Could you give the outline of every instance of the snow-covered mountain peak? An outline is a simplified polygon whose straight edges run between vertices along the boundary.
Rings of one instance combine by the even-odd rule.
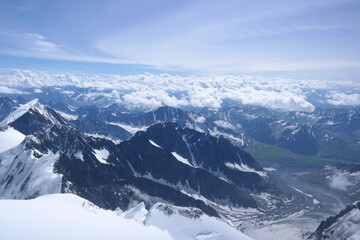
[[[53,111],[49,109],[44,105],[39,102],[39,99],[34,99],[29,102],[21,105],[11,112],[0,124],[0,126],[6,125],[11,123],[15,121],[24,115],[29,112],[35,112],[39,114],[49,121],[53,124],[58,124],[63,121],[58,118],[60,117],[54,116]]]

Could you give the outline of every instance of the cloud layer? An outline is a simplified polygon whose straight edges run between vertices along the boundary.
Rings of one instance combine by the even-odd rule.
[[[281,109],[293,111],[303,111],[310,112],[315,109],[314,105],[308,101],[308,94],[315,90],[324,90],[328,92],[326,96],[328,103],[336,105],[359,105],[359,93],[347,94],[331,91],[335,88],[340,89],[339,82],[321,81],[304,81],[282,78],[269,78],[249,76],[212,76],[206,77],[190,76],[184,77],[165,74],[154,75],[148,73],[144,74],[123,76],[119,75],[76,75],[67,73],[63,74],[51,74],[46,72],[22,70],[13,70],[5,74],[0,75],[0,92],[7,93],[20,93],[26,91],[26,88],[33,88],[33,92],[40,92],[40,87],[57,86],[61,87],[70,86],[85,88],[93,88],[91,92],[85,93],[83,97],[89,99],[101,95],[123,104],[131,109],[153,109],[165,105],[176,107],[199,107],[218,108],[227,103],[260,106],[272,109]],[[360,85],[353,82],[341,82],[341,87],[351,88],[355,91],[360,90]],[[74,91],[63,91],[64,94],[74,94]]]

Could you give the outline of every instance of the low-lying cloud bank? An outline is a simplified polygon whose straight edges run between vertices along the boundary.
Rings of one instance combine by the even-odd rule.
[[[340,92],[332,91],[327,96],[328,98],[327,103],[334,105],[338,105],[355,106],[359,106],[360,104],[360,94],[352,93],[354,94],[348,94]]]
[[[0,75],[0,93],[15,93],[27,92],[26,88],[36,88],[34,93],[40,93],[42,87],[56,86],[60,87],[71,86],[83,88],[94,88],[95,92],[86,94],[82,97],[89,98],[101,94],[125,105],[130,108],[153,109],[165,105],[176,107],[199,107],[220,108],[227,100],[240,104],[260,106],[272,109],[278,109],[311,112],[316,108],[310,103],[307,96],[310,90],[324,89],[329,91],[324,100],[329,104],[338,105],[360,105],[359,94],[345,94],[341,92],[330,92],[331,88],[339,85],[332,82],[322,81],[310,81],[279,78],[269,78],[249,76],[216,76],[204,77],[192,76],[184,77],[165,74],[154,75],[149,73],[125,76],[117,75],[95,75],[53,74],[39,71],[19,70],[13,70],[8,73]],[[360,89],[360,85],[352,82],[344,82],[340,85]],[[74,94],[73,90],[62,92],[69,95]]]

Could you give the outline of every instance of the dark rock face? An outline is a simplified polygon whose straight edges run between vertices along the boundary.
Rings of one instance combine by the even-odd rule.
[[[121,122],[136,126],[147,126],[161,122],[177,122],[180,126],[185,127],[188,122],[192,122],[192,120],[183,110],[171,107],[165,106],[166,107],[161,107],[156,110],[141,114],[123,114],[119,112],[115,112],[116,114],[107,114],[107,120],[111,122]]]
[[[295,129],[285,129],[281,134],[278,140],[278,142],[279,146],[290,150],[296,153],[307,155],[315,155],[318,151],[318,144],[311,125],[305,124],[306,125],[301,125],[299,126]]]
[[[105,114],[103,114],[104,111],[100,108],[96,106],[92,105],[88,105],[90,106],[83,106],[79,107],[76,111],[76,113],[79,117],[79,119],[93,119],[104,120],[105,118]]]
[[[248,147],[258,144],[252,140],[254,140],[258,142],[277,146],[301,155],[316,155],[324,157],[334,157],[350,161],[356,160],[359,153],[359,149],[356,143],[360,141],[360,113],[358,108],[348,109],[317,109],[312,113],[298,112],[278,111],[252,106],[236,106],[222,108],[217,111],[203,110],[201,112],[209,121],[220,120],[224,120],[235,126],[238,124],[243,127],[237,127],[236,132],[242,132],[249,141]],[[293,134],[295,129],[299,130]]]
[[[135,175],[143,178],[147,178],[160,183],[162,182],[167,185],[179,190],[184,189],[190,194],[194,194],[199,196],[203,196],[208,199],[215,202],[218,200],[226,201],[228,198],[229,204],[240,205],[247,207],[256,207],[255,201],[246,193],[242,191],[234,184],[228,183],[236,179],[236,174],[233,175],[229,174],[230,181],[228,182],[218,177],[222,175],[226,178],[226,167],[222,161],[226,161],[229,156],[224,156],[224,158],[217,158],[221,152],[211,158],[206,157],[211,156],[211,152],[215,152],[221,149],[221,145],[216,149],[210,150],[210,155],[203,152],[206,142],[202,143],[203,139],[199,139],[199,148],[194,147],[192,142],[187,143],[186,134],[196,134],[195,130],[181,129],[177,124],[167,123],[152,126],[147,132],[141,132],[128,141],[120,144],[121,149],[124,154],[124,158],[128,160]],[[176,159],[173,153],[184,156],[188,160],[190,164],[185,164]],[[247,177],[252,183],[258,180],[257,175],[252,178],[250,173]],[[149,140],[156,142],[161,148],[152,145]],[[201,158],[195,159],[202,153],[206,154]],[[241,163],[235,153],[236,158],[235,161]],[[213,146],[209,144],[209,150]],[[215,162],[216,157],[219,163]],[[226,148],[221,150],[225,152]],[[222,174],[221,170],[225,171]],[[247,183],[243,182],[244,186]]]
[[[0,97],[0,122],[4,120],[17,106],[17,104],[7,97]]]
[[[274,144],[275,140],[272,135],[272,131],[268,123],[264,118],[260,117],[247,121],[244,125],[245,128],[250,137],[258,141],[270,144]]]
[[[337,164],[336,167],[337,169],[351,173],[360,171],[360,163],[351,163],[345,164],[347,163],[340,163],[342,164]]]
[[[131,134],[127,131],[119,126],[108,124],[99,120],[93,119],[83,119],[81,120],[75,120],[73,123],[76,127],[77,130],[83,133],[90,134],[96,134],[102,136],[103,136],[116,140],[125,140],[130,138]]]
[[[226,178],[237,185],[251,190],[260,192],[264,190],[262,187],[264,179],[254,172],[238,171],[240,170],[228,166],[240,166],[243,164],[257,171],[262,171],[262,167],[248,154],[237,147],[233,146],[230,142],[222,138],[216,138],[204,133],[200,133],[194,130],[186,128],[184,130],[174,123],[163,123],[151,127],[145,132],[140,132],[128,142],[138,142],[136,145],[140,144],[140,141],[145,142],[142,148],[153,147],[146,139],[152,140],[162,147],[163,151],[170,153],[174,152],[187,160],[196,170],[203,169],[217,176]],[[192,167],[185,164],[186,167]]]

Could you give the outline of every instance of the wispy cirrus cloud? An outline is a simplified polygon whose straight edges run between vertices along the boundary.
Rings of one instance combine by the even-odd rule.
[[[360,71],[360,49],[359,2],[351,0],[338,1],[334,0],[322,1],[251,1],[190,1],[172,2],[157,0],[143,2],[106,0],[101,2],[89,1],[85,4],[81,2],[36,2],[4,3],[0,13],[0,54],[35,58],[118,64],[140,64],[150,66],[156,69],[202,74],[276,73],[294,77],[305,76],[326,78],[334,76],[338,79],[344,78],[344,72],[354,80]],[[26,8],[26,15],[15,9]]]

